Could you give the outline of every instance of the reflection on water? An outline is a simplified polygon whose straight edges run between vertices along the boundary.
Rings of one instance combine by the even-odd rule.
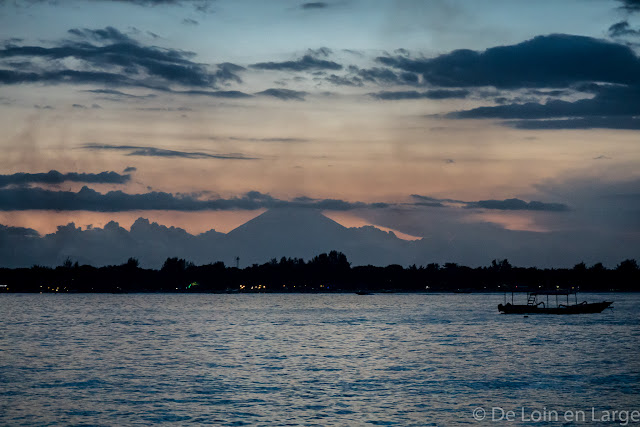
[[[591,302],[614,298],[616,307],[601,314],[568,316],[500,316],[496,308],[503,295],[274,295],[146,295],[93,295],[2,295],[0,303],[0,425],[68,424],[121,425],[140,423],[239,425],[424,425],[479,424],[471,417],[474,407],[539,410],[627,410],[640,409],[640,328],[639,295],[627,294],[607,295],[581,294]]]

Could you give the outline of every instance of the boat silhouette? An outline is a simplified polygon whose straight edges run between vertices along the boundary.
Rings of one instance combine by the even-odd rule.
[[[511,292],[511,303],[507,302],[506,291],[505,294],[505,303],[497,305],[500,313],[507,314],[583,314],[600,313],[605,309],[611,306],[614,301],[606,301],[591,303],[584,301],[580,303],[577,302],[577,291],[573,290],[556,290],[554,291],[545,291],[527,292],[527,304],[514,304],[514,291]],[[556,295],[556,302],[555,306],[550,306],[549,299],[550,295]],[[561,304],[559,301],[559,295],[566,296],[566,304]],[[569,304],[569,295],[575,295],[575,304]],[[546,295],[546,303],[537,298],[542,295]]]

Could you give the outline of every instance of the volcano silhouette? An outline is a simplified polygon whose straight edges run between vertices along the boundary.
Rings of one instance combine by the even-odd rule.
[[[343,251],[352,261],[358,262],[375,263],[384,259],[387,263],[392,258],[398,261],[402,259],[402,253],[406,250],[409,243],[398,238],[391,232],[385,232],[374,227],[347,228],[323,215],[320,211],[312,209],[298,209],[284,208],[269,210],[228,233],[224,239],[229,251],[234,251],[241,257],[243,264],[262,263],[272,258],[287,257],[295,257],[307,259],[324,252],[335,250]]]
[[[24,267],[35,264],[51,266],[59,265],[68,258],[96,266],[123,264],[131,257],[138,259],[144,268],[160,268],[168,257],[178,257],[200,265],[221,261],[228,265],[236,265],[236,257],[240,257],[240,266],[245,267],[254,264],[262,264],[281,257],[310,259],[315,256],[335,250],[343,252],[353,265],[378,265],[399,264],[406,265],[414,262],[417,242],[411,242],[399,239],[391,232],[386,232],[371,226],[348,228],[324,216],[320,211],[309,208],[284,208],[269,210],[226,234],[212,230],[194,236],[183,229],[161,225],[139,217],[129,231],[112,221],[103,228],[88,228],[84,230],[72,223],[58,228],[57,232],[39,238],[30,235],[12,237],[13,244],[5,245],[6,249],[0,253],[8,266]]]

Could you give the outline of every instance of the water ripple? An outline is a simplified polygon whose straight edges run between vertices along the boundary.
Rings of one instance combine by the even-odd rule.
[[[0,304],[0,425],[119,425],[142,424],[239,426],[244,425],[372,425],[440,425],[477,424],[471,413],[477,407],[517,410],[524,405],[532,409],[587,410],[592,407],[615,410],[636,409],[640,406],[640,359],[637,354],[640,332],[640,295],[614,295],[616,308],[594,316],[506,316],[496,313],[502,295],[326,295],[140,295],[1,295]],[[604,300],[604,295],[584,295],[586,300]]]

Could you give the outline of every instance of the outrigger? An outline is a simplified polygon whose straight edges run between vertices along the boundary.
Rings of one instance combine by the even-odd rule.
[[[576,290],[564,290],[542,291],[527,292],[527,305],[518,305],[514,304],[514,292],[512,289],[511,294],[511,303],[507,303],[507,292],[505,292],[505,303],[497,305],[499,312],[506,314],[576,314],[599,313],[613,304],[613,301],[605,301],[594,303],[588,303],[585,301],[578,303]],[[552,308],[549,304],[549,295],[556,295],[556,306]],[[575,297],[575,304],[569,305],[569,297],[572,293]],[[561,304],[558,297],[566,295],[566,304]],[[542,295],[546,295],[546,303],[537,298]]]

